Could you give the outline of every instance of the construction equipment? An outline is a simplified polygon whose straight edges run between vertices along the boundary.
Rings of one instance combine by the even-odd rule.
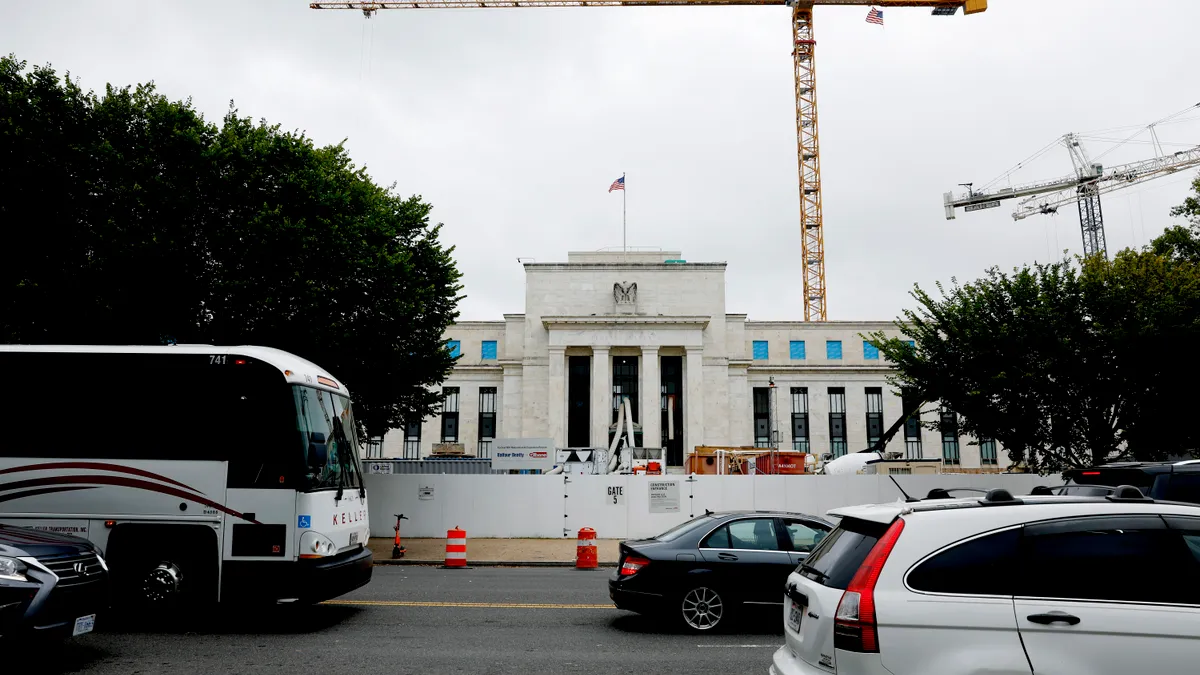
[[[967,193],[956,197],[951,191],[944,194],[946,220],[955,219],[955,208],[961,208],[968,212],[998,207],[1003,200],[1022,198],[1012,216],[1016,221],[1038,214],[1055,214],[1059,207],[1073,202],[1077,204],[1083,241],[1084,258],[1099,254],[1107,257],[1100,195],[1130,187],[1163,176],[1200,165],[1200,145],[1172,153],[1165,152],[1154,128],[1200,107],[1199,103],[1144,127],[1137,133],[1121,142],[1127,142],[1144,132],[1149,132],[1156,157],[1105,169],[1102,164],[1092,161],[1081,143],[1080,134],[1068,133],[1058,140],[1069,151],[1075,173],[1064,177],[992,190],[974,190],[972,184],[966,182]],[[1053,143],[1016,166],[1020,168],[1052,147]],[[991,183],[995,183],[1011,174],[1013,169]]]
[[[804,315],[806,321],[826,321],[827,303],[816,96],[815,59],[816,45],[813,20],[813,6],[871,6],[880,8],[909,7],[931,8],[934,16],[955,15],[960,7],[969,15],[987,10],[987,0],[404,0],[383,2],[346,1],[311,2],[311,9],[350,9],[362,11],[367,18],[383,9],[454,9],[552,7],[607,7],[756,6],[786,6],[792,8],[792,21],[799,178],[800,219],[804,273]]]

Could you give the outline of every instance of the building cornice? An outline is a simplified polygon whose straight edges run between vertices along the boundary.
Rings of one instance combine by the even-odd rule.
[[[578,263],[523,263],[526,271],[608,270],[638,271],[651,270],[725,270],[728,263],[720,262],[657,263],[616,262],[618,263],[582,262]]]
[[[588,316],[546,316],[541,318],[544,328],[552,330],[580,326],[605,326],[616,327],[627,326],[677,328],[696,328],[703,329],[707,327],[711,318],[707,316],[657,316],[635,315],[590,315]]]
[[[823,330],[851,330],[855,329],[872,331],[877,330],[897,330],[894,322],[888,321],[831,321],[817,322],[795,321],[765,321],[747,320],[745,324],[746,329],[783,330],[803,330],[816,332]]]

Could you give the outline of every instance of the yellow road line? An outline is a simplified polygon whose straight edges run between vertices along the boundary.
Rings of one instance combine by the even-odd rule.
[[[454,607],[477,608],[530,609],[616,609],[613,604],[572,604],[550,603],[501,603],[467,602],[414,601],[340,600],[329,600],[321,604],[334,605],[373,606],[418,607]]]

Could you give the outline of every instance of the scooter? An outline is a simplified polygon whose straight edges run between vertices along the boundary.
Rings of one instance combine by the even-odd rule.
[[[408,518],[402,514],[396,514],[395,536],[394,545],[391,557],[394,559],[402,558],[406,552],[406,548],[401,545],[400,528],[400,521]]]

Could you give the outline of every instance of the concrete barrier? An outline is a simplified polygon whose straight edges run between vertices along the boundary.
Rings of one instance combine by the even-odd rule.
[[[888,476],[862,475],[818,476],[650,476],[472,475],[366,474],[372,537],[393,537],[395,513],[406,513],[405,537],[441,537],[449,529],[459,525],[477,538],[573,538],[581,527],[593,527],[600,538],[635,538],[652,536],[707,510],[782,510],[820,515],[839,506],[894,501],[902,496]],[[1057,476],[974,474],[947,474],[924,476],[896,476],[897,481],[912,497],[924,497],[932,487],[1006,488],[1016,495],[1028,494],[1035,485],[1058,485],[1063,481]],[[655,484],[655,498],[651,498],[651,484]]]

